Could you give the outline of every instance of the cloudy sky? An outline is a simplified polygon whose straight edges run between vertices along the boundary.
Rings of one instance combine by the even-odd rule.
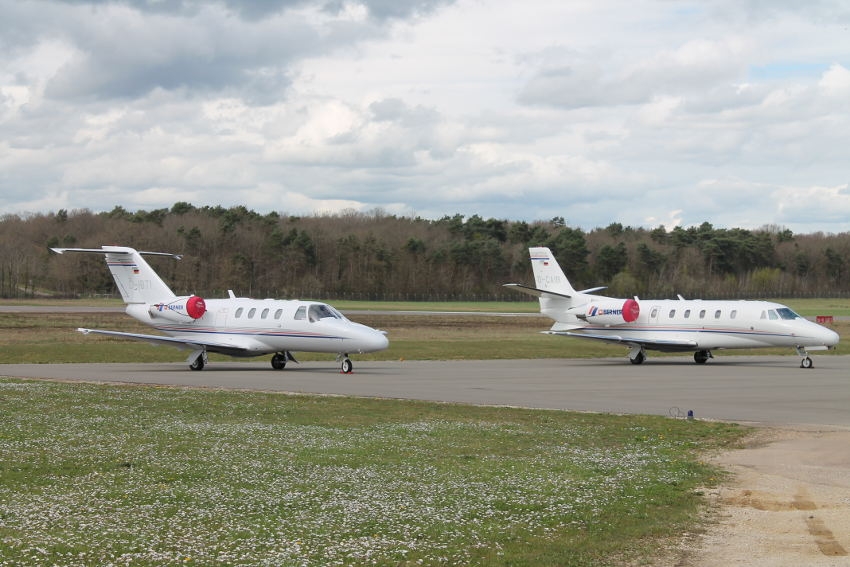
[[[616,222],[633,226],[692,226],[707,221],[718,227],[756,228],[774,224],[799,232],[850,232],[850,5],[845,0],[717,0],[713,1],[615,0],[0,0],[0,214],[26,214],[85,208],[92,210],[167,208],[179,201],[202,205],[242,205],[262,213],[307,214],[350,210],[432,218],[458,214],[530,221],[564,217],[569,225],[590,229]]]

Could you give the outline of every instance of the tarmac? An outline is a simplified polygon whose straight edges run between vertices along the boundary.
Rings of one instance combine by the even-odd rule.
[[[631,365],[627,358],[442,361],[354,361],[354,374],[340,374],[334,360],[287,365],[285,370],[274,371],[265,357],[247,362],[210,362],[203,371],[190,371],[185,363],[65,364],[0,364],[0,376],[6,376],[94,382],[148,384],[181,387],[217,388],[435,401],[442,402],[625,414],[647,414],[686,418],[690,411],[695,419],[723,420],[767,426],[816,425],[850,428],[850,356],[823,355],[814,357],[815,368],[802,370],[796,356],[719,356],[699,366],[689,356],[653,358],[641,365]]]

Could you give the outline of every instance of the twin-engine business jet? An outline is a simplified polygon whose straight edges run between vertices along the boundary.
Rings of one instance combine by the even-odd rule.
[[[686,300],[680,296],[678,300],[660,300],[618,299],[591,294],[604,288],[575,291],[548,248],[534,247],[529,249],[536,287],[530,287],[519,284],[505,284],[513,289],[539,298],[541,313],[556,321],[547,333],[598,340],[630,347],[629,358],[633,364],[641,364],[646,358],[646,350],[673,352],[694,352],[694,362],[705,363],[712,355],[712,350],[792,346],[802,358],[801,368],[813,368],[813,363],[806,350],[826,350],[837,346],[840,337],[833,331],[803,318],[784,305],[761,301],[724,301]]]
[[[143,255],[180,256],[166,253],[140,252],[128,247],[102,246],[102,249],[52,248],[58,254],[69,252],[102,254],[126,305],[127,314],[167,335],[163,336],[79,328],[83,334],[94,333],[168,345],[192,351],[187,360],[192,370],[202,370],[207,361],[207,352],[220,353],[236,357],[251,357],[273,353],[271,364],[274,369],[283,369],[288,361],[294,361],[293,351],[336,353],[343,373],[351,373],[353,366],[348,353],[364,353],[385,350],[388,346],[388,340],[384,332],[350,321],[330,305],[312,301],[286,300],[261,300],[235,297],[231,290],[229,299],[204,299],[195,295],[177,297],[141,256]]]

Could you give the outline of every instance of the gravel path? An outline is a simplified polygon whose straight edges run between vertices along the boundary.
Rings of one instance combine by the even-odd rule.
[[[675,564],[679,567],[763,566],[778,567],[828,567],[850,565],[850,430],[825,427],[788,427],[759,429],[746,448],[720,454],[713,461],[732,473],[730,480],[709,495],[717,521],[705,534],[682,546],[690,548]]]

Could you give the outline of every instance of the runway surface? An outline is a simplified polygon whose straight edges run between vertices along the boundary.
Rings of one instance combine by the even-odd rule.
[[[54,379],[272,391],[361,396],[629,414],[684,415],[691,409],[696,418],[779,425],[802,424],[850,427],[850,356],[816,356],[814,369],[802,370],[796,356],[720,356],[704,365],[696,365],[690,357],[654,358],[640,366],[630,364],[627,359],[543,359],[527,360],[355,362],[355,373],[348,375],[339,374],[334,361],[289,364],[285,370],[273,371],[265,358],[249,362],[212,362],[201,372],[190,371],[184,363],[130,364],[0,364],[0,375]]]

